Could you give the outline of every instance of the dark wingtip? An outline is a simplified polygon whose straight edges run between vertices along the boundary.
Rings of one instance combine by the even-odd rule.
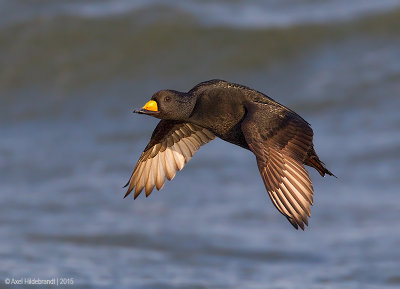
[[[299,221],[297,222],[296,220],[289,217],[287,217],[288,220],[295,229],[298,230],[299,228],[300,227],[302,231],[305,231],[305,229],[308,225],[308,220],[307,220],[304,222]]]
[[[125,198],[132,192],[128,190],[124,196],[123,198],[125,199]]]
[[[291,218],[287,216],[286,216],[291,225],[297,230],[298,230],[298,225],[296,221]]]
[[[122,187],[124,188],[128,186],[130,182],[130,180]]]

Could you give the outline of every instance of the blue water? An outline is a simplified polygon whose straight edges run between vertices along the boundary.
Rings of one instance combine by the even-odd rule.
[[[400,28],[400,1],[253,1],[120,1],[41,1],[0,1],[0,288],[297,288],[400,288],[400,177]],[[265,190],[252,153],[217,139],[204,146],[176,177],[160,191],[154,191],[149,198],[123,199],[125,183],[157,123],[156,119],[132,114],[133,109],[142,106],[156,91],[166,88],[188,90],[197,83],[211,78],[220,78],[247,85],[263,92],[296,111],[313,126],[316,152],[338,178],[322,178],[314,171],[309,170],[315,191],[310,227],[297,232],[273,206]],[[74,285],[6,285],[6,278],[69,278]]]

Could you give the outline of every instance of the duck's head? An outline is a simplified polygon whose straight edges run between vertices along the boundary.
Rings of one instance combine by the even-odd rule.
[[[186,120],[191,114],[193,110],[195,103],[195,97],[189,94],[171,90],[161,90],[153,95],[150,101],[148,101],[141,109],[133,111],[136,113],[144,114],[152,116],[158,118],[168,120]]]

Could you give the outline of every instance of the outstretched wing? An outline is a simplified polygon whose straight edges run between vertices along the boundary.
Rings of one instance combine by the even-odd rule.
[[[216,137],[209,130],[193,124],[180,122],[161,120],[153,132],[151,139],[138,161],[134,170],[126,186],[129,186],[124,197],[128,196],[134,189],[134,198],[136,199],[144,188],[147,196],[150,195],[155,186],[159,190],[164,186],[165,178],[172,180],[178,171],[182,169],[200,147],[205,144],[214,139]]]
[[[278,118],[277,115],[266,117],[262,110],[263,104],[251,104],[247,115],[242,125],[242,130],[250,148],[256,156],[258,167],[269,195],[274,205],[289,221],[297,230],[299,226],[304,230],[304,224],[308,226],[308,220],[307,218],[311,216],[310,207],[313,203],[313,189],[311,180],[303,164],[308,152],[312,145],[313,132],[308,123],[293,112],[289,111],[282,111]]]

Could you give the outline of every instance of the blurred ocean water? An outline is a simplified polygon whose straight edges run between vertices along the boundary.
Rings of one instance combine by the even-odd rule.
[[[73,278],[75,283],[68,288],[400,288],[400,125],[400,1],[391,0],[321,1],[129,1],[12,1],[0,0],[0,254],[0,288],[21,288],[5,284],[5,278]],[[251,153],[219,140],[204,146],[172,182],[168,182],[161,192],[154,191],[149,198],[123,199],[124,185],[157,123],[157,119],[131,114],[133,109],[141,106],[159,89],[188,90],[199,82],[213,78],[219,78],[247,85],[261,91],[293,109],[311,123],[315,133],[314,143],[320,157],[339,178],[321,178],[315,171],[309,171],[316,191],[310,226],[305,232],[295,231],[269,200]]]

